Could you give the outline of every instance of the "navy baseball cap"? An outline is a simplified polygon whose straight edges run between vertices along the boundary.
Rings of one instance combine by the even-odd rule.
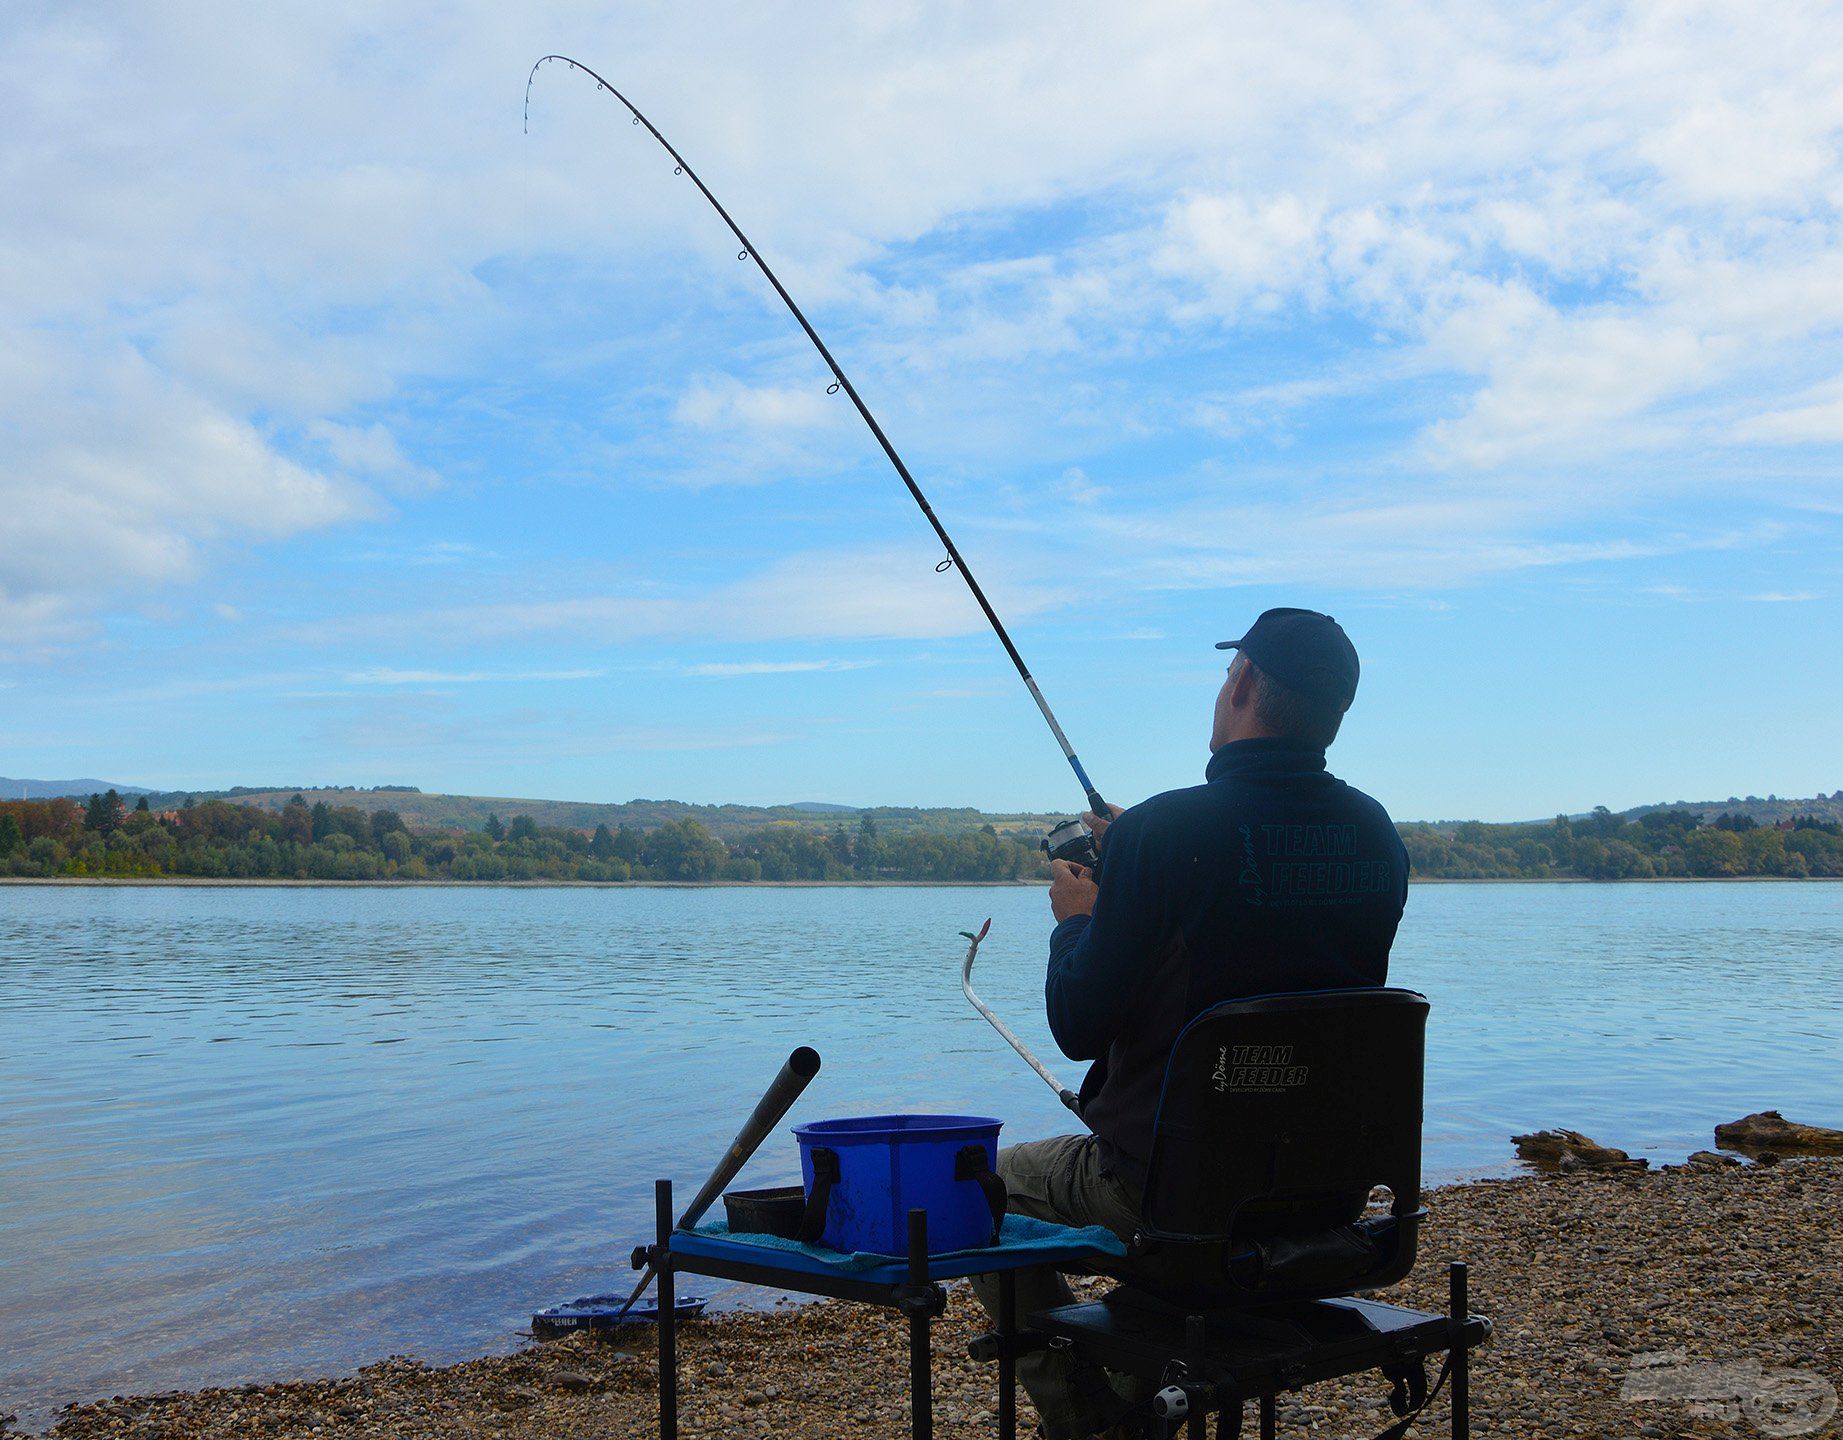
[[[1341,713],[1349,708],[1357,690],[1360,670],[1357,652],[1342,627],[1329,615],[1298,608],[1275,608],[1263,612],[1241,639],[1218,642],[1217,649],[1237,649],[1261,670],[1289,688],[1316,700],[1336,705]]]

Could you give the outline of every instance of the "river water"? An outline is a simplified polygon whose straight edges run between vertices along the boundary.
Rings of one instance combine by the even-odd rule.
[[[0,886],[0,1409],[43,1424],[54,1404],[104,1394],[341,1371],[396,1351],[439,1362],[513,1346],[532,1309],[585,1292],[628,1287],[627,1252],[649,1229],[653,1177],[697,1185],[792,1045],[816,1045],[826,1064],[792,1119],[911,1109],[1004,1116],[1008,1141],[1058,1132],[1068,1117],[959,994],[960,931],[995,917],[978,971],[981,994],[1047,1058],[1055,1054],[1039,1012],[1048,913],[1043,889],[28,888]],[[1430,1181],[1513,1171],[1512,1132],[1564,1125],[1665,1163],[1710,1144],[1713,1124],[1770,1106],[1815,1123],[1843,1124],[1843,885],[1715,883],[1416,887],[1390,979],[1431,996],[1425,1166]],[[796,1148],[784,1133],[767,1144],[744,1183],[797,1180]]]

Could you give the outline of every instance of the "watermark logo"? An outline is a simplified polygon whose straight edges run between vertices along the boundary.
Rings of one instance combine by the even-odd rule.
[[[1691,1362],[1683,1350],[1638,1354],[1621,1388],[1621,1398],[1634,1403],[1664,1401],[1682,1403],[1692,1415],[1736,1422],[1744,1418],[1769,1437],[1789,1437],[1813,1434],[1826,1426],[1838,1410],[1839,1400],[1835,1387],[1821,1375],[1805,1370],[1769,1369],[1756,1360]]]

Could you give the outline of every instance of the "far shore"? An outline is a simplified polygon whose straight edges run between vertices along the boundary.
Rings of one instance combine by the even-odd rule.
[[[303,878],[50,876],[46,877],[0,876],[0,886],[85,887],[422,888],[482,889],[493,888],[541,889],[550,888],[703,890],[712,889],[921,888],[1047,888],[1047,880],[890,880],[692,881],[486,880],[410,879],[334,880]],[[1461,878],[1413,876],[1410,883],[1416,886],[1451,885],[1538,885],[1775,884],[1843,883],[1840,876],[1670,876],[1593,880],[1578,876]]]

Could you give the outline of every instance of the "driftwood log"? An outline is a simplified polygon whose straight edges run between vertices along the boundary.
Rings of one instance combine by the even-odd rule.
[[[1788,1121],[1775,1109],[1746,1116],[1738,1121],[1716,1126],[1714,1133],[1716,1144],[1725,1148],[1746,1151],[1766,1149],[1781,1153],[1810,1154],[1843,1154],[1843,1130],[1830,1129]]]
[[[1512,1136],[1519,1156],[1542,1167],[1568,1173],[1580,1170],[1618,1169],[1639,1170],[1648,1168],[1648,1160],[1631,1158],[1625,1151],[1601,1145],[1579,1132],[1562,1129]]]

